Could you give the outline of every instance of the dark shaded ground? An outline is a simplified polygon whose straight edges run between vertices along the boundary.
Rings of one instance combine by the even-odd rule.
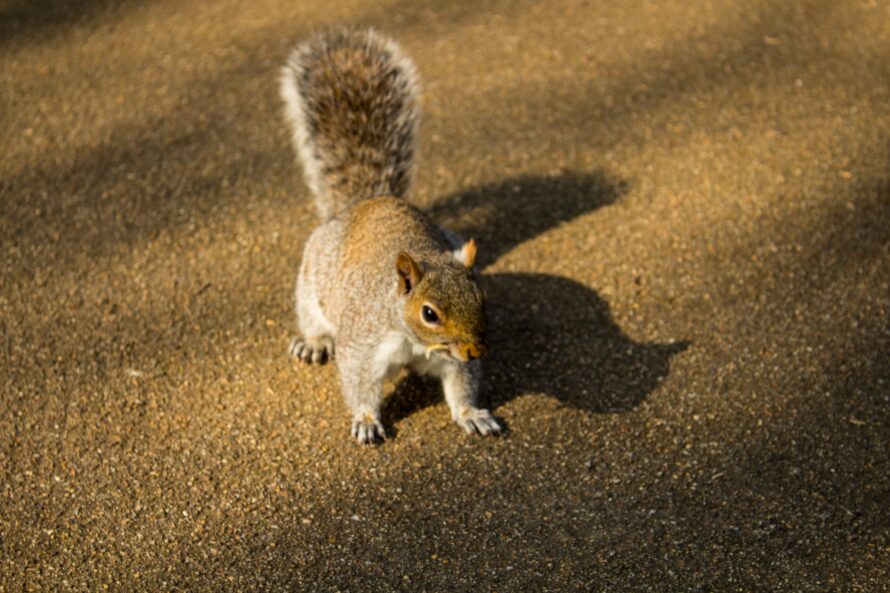
[[[478,2],[204,2],[0,2],[0,146],[0,411],[0,591],[885,591],[890,590],[890,168],[890,10],[878,2]],[[281,122],[276,75],[290,44],[312,30],[343,22],[375,25],[397,37],[417,62],[425,84],[423,140],[415,200],[437,219],[477,239],[492,311],[492,346],[483,393],[510,429],[503,439],[469,439],[452,424],[435,386],[410,377],[395,387],[384,413],[393,438],[375,449],[353,445],[333,368],[303,369],[284,355],[294,323],[290,293],[302,246],[315,221]]]

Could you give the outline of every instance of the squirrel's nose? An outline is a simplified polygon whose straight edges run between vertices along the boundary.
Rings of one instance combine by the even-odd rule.
[[[483,357],[487,352],[487,346],[482,343],[476,344],[471,342],[463,345],[460,351],[464,360],[468,361]]]

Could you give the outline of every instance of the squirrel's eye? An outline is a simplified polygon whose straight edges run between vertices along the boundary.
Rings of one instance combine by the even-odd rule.
[[[435,323],[439,321],[439,318],[435,311],[430,307],[425,304],[422,308],[422,317],[425,322],[430,323]]]

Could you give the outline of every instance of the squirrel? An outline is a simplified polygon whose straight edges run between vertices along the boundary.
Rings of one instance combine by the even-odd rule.
[[[351,435],[364,445],[386,439],[380,415],[385,383],[404,369],[439,378],[453,419],[469,434],[499,434],[501,426],[488,409],[479,407],[480,358],[486,354],[486,300],[475,273],[476,245],[433,223],[426,215],[405,200],[413,172],[419,114],[418,79],[415,66],[394,41],[373,30],[343,29],[322,33],[294,47],[281,71],[280,89],[297,156],[321,221],[305,245],[296,285],[296,310],[301,336],[290,341],[289,354],[309,364],[322,364],[336,357],[343,395],[352,413]]]

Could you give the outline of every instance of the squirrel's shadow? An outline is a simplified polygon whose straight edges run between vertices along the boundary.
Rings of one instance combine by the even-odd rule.
[[[460,234],[467,239],[474,238],[479,247],[476,266],[481,270],[518,245],[543,233],[554,227],[617,201],[627,190],[628,182],[612,179],[600,170],[589,173],[564,173],[552,176],[523,175],[454,194],[439,201],[428,210],[430,217],[437,223]]]
[[[667,375],[671,357],[687,348],[687,343],[661,344],[636,342],[625,335],[612,318],[608,304],[594,291],[570,279],[550,275],[521,273],[484,276],[483,283],[490,302],[490,332],[491,354],[484,364],[485,374],[481,396],[495,408],[524,393],[548,394],[568,405],[597,413],[625,412],[636,408]]]
[[[607,302],[592,290],[573,280],[552,275],[531,273],[482,274],[481,281],[488,298],[490,356],[483,361],[482,403],[495,409],[524,393],[550,395],[567,405],[597,413],[625,412],[636,408],[668,374],[671,356],[685,350],[688,343],[648,344],[632,341],[614,322]],[[571,174],[548,178],[522,177],[448,198],[432,209],[433,218],[467,237],[475,237],[480,247],[479,262],[491,262],[511,248],[563,222],[615,201],[626,189],[625,183],[610,183],[602,173],[587,175]],[[401,418],[441,400],[441,389],[435,382],[410,376],[401,381],[383,406],[384,421],[391,426]]]

